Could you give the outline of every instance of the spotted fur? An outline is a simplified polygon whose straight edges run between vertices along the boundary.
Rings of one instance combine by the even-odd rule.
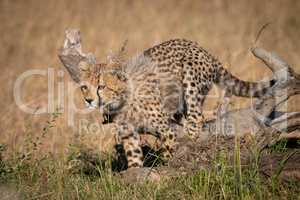
[[[201,136],[201,128],[203,120],[202,111],[205,98],[212,86],[212,84],[216,84],[226,90],[226,94],[247,97],[259,97],[269,87],[275,83],[272,81],[261,83],[243,81],[237,78],[227,71],[218,60],[195,42],[190,41],[183,39],[174,39],[160,44],[146,50],[143,53],[123,64],[110,67],[99,65],[89,67],[87,71],[82,71],[83,74],[89,73],[82,83],[82,90],[86,103],[92,107],[100,107],[105,115],[114,116],[113,120],[116,125],[117,134],[117,139],[124,147],[129,167],[139,167],[143,166],[143,155],[140,143],[140,139],[139,132],[144,131],[154,134],[161,139],[163,146],[162,150],[165,158],[169,158],[173,153],[176,140],[176,133],[172,127],[173,120],[180,120],[183,116],[184,128],[185,132],[192,137],[196,137]],[[107,76],[115,78],[121,84],[109,83]]]

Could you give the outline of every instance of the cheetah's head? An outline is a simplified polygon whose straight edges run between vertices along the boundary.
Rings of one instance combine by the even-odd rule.
[[[68,71],[72,79],[79,85],[83,99],[87,107],[93,109],[102,108],[105,114],[118,109],[122,106],[122,95],[124,92],[124,82],[127,82],[120,75],[121,67],[124,60],[126,43],[127,45],[127,40],[124,41],[123,45],[117,53],[109,55],[106,63],[96,64],[96,59],[94,55],[90,53],[86,54],[82,53],[81,48],[81,39],[79,30],[75,29],[68,29],[66,32],[66,37],[64,44],[59,53],[59,58]]]
[[[100,108],[104,114],[110,114],[120,109],[123,105],[124,101],[123,97],[126,91],[126,78],[122,75],[121,70],[119,65],[113,64],[108,64],[104,63],[93,65],[83,62],[79,63],[80,79],[80,87],[83,99],[87,107],[91,109],[95,109]]]

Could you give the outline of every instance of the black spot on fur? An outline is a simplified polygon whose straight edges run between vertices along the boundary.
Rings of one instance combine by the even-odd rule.
[[[129,134],[125,136],[124,136],[120,139],[125,140],[126,140],[134,136],[132,133],[130,134]]]
[[[129,166],[131,167],[138,167],[140,165],[138,163],[134,163]]]
[[[140,154],[142,152],[138,149],[136,149],[135,148],[134,153]]]
[[[130,157],[131,155],[132,157],[132,151],[130,150],[126,152],[126,155]]]

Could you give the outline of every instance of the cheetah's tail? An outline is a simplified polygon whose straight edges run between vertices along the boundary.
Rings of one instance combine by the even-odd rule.
[[[267,89],[271,87],[275,84],[276,81],[274,79],[269,81],[261,82],[254,82],[244,81],[239,79],[233,75],[223,67],[220,66],[219,70],[216,77],[216,83],[223,88],[225,88],[227,93],[228,92],[236,96],[247,97],[259,97],[266,93]]]

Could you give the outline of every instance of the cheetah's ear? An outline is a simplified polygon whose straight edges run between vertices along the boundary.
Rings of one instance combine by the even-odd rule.
[[[122,81],[126,81],[127,79],[127,78],[123,70],[121,69],[114,69],[113,71],[112,69],[112,74],[118,78],[118,79]]]
[[[124,63],[126,55],[126,49],[128,41],[127,38],[123,43],[120,49],[116,52],[110,52],[108,56],[107,57],[108,64],[114,65],[112,64],[121,65],[123,63]]]
[[[88,62],[84,60],[82,61],[80,61],[78,65],[79,73],[80,78],[87,78],[91,75],[93,67],[94,67],[94,64]]]

